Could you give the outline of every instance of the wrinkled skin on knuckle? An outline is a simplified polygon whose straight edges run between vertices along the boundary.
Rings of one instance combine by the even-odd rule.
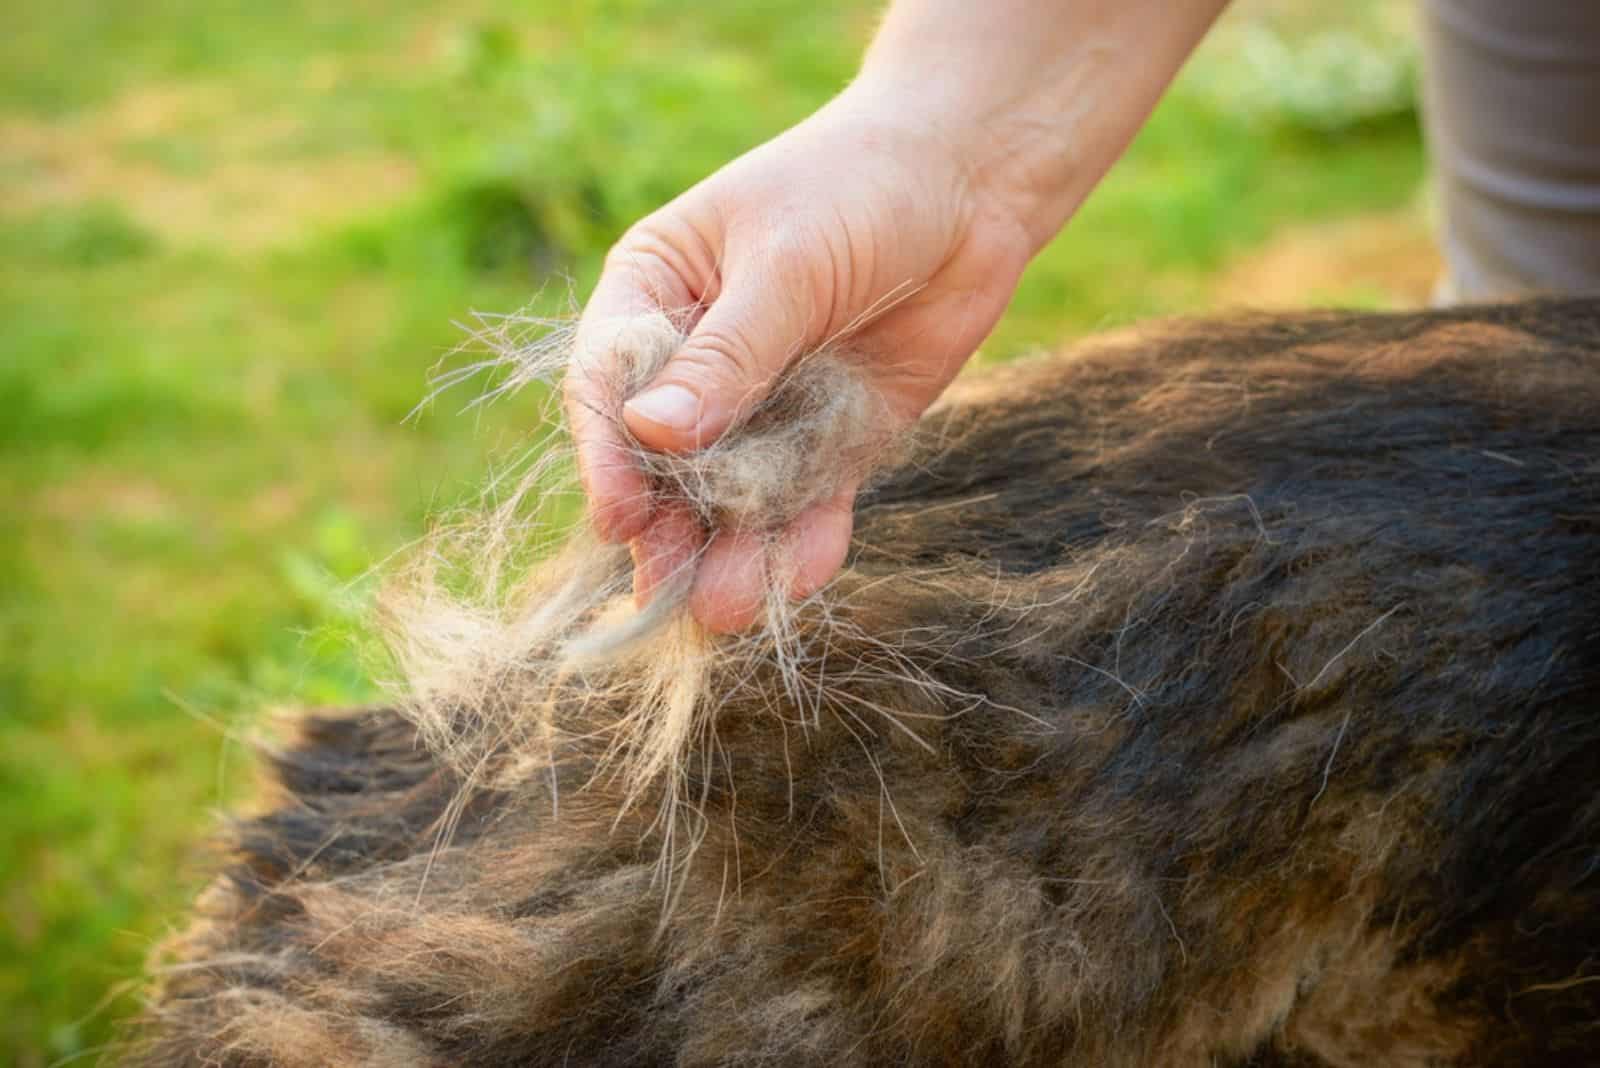
[[[631,226],[605,256],[604,273],[626,275],[655,290],[645,294],[641,306],[673,310],[715,297],[720,255],[706,227],[670,205]]]
[[[674,371],[677,376],[703,383],[723,393],[737,410],[745,410],[755,394],[768,384],[774,373],[763,368],[753,340],[738,324],[723,323],[696,331],[693,343],[679,352],[674,362]]]

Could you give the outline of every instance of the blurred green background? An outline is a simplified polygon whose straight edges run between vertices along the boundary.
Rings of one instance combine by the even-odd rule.
[[[862,0],[562,0],[350,0],[346,3],[10,0],[0,18],[0,1061],[20,1068],[93,1059],[138,1002],[132,984],[151,945],[177,922],[210,863],[201,845],[219,809],[247,795],[252,777],[238,738],[270,708],[369,698],[369,567],[418,536],[429,513],[468,497],[496,451],[527,440],[534,411],[526,401],[463,416],[454,398],[404,422],[470,310],[565,309],[592,284],[602,252],[628,223],[819,104],[847,80],[879,6]],[[1033,269],[985,354],[996,359],[1142,316],[1238,304],[1406,304],[1424,300],[1437,266],[1418,198],[1423,176],[1407,8],[1388,0],[1331,5],[1305,0],[1242,0],[1206,44],[1119,169]]]

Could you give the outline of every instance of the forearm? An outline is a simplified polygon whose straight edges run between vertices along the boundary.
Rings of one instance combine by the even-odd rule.
[[[1003,202],[1025,229],[1035,250],[1051,239],[1122,153],[1227,0],[895,0],[846,96],[874,107],[886,105],[947,140],[971,168],[973,182]]]

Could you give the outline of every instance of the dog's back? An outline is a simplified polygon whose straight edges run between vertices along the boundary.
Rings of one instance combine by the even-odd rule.
[[[712,685],[725,696],[686,769],[694,817],[680,826],[603,771],[607,706],[577,702],[540,738],[508,746],[474,789],[429,756],[397,714],[310,715],[275,762],[282,798],[235,831],[233,868],[205,895],[162,980],[136,1057],[151,1065],[907,1064],[1260,1065],[1586,1064],[1600,1046],[1600,303],[1569,302],[1405,316],[1312,315],[1171,327],[977,378],[927,419],[918,452],[861,503],[852,562],[801,631],[812,644],[803,678],[743,663]]]

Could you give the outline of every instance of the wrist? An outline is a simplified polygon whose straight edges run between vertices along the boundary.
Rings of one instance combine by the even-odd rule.
[[[986,210],[1004,212],[1023,229],[1033,253],[1053,238],[1127,146],[1179,68],[1227,0],[988,0],[981,7],[966,0],[895,0],[847,94],[877,113],[931,132],[956,159]]]
[[[974,213],[989,218],[1001,217],[1015,224],[1026,236],[1030,256],[1050,241],[1086,194],[1089,185],[1075,180],[1080,174],[1070,115],[1054,114],[1048,101],[1005,94],[964,95],[946,83],[939,73],[884,64],[868,65],[830,107],[849,116],[849,121],[878,129],[880,137],[893,138],[908,146],[919,167],[948,169],[961,185]]]

